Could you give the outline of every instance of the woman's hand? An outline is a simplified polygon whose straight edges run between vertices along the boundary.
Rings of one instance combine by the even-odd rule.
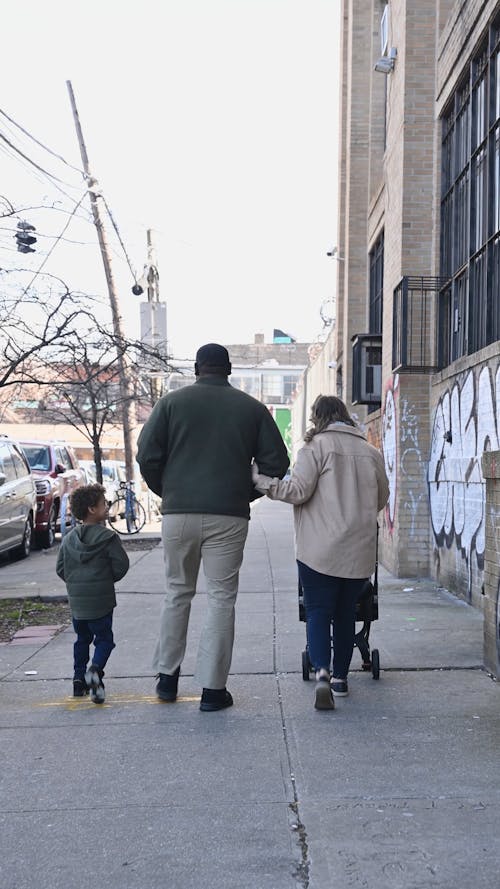
[[[251,466],[252,480],[255,487],[259,492],[264,493],[268,491],[269,487],[273,484],[274,480],[272,478],[262,474],[260,474],[258,464],[254,461]]]

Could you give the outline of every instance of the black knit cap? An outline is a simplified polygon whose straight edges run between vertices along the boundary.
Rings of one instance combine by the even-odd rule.
[[[225,376],[229,376],[232,370],[228,351],[224,346],[216,343],[209,343],[200,347],[196,353],[195,374],[206,373],[211,373]]]

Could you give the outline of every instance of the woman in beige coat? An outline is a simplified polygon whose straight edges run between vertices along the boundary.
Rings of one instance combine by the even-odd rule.
[[[253,475],[255,487],[273,499],[294,504],[297,563],[305,601],[309,655],[316,672],[315,705],[316,709],[334,709],[334,696],[348,695],[347,677],[354,647],[356,605],[366,580],[376,568],[377,513],[385,506],[389,495],[388,482],[381,453],[369,444],[350,416],[344,403],[337,397],[320,395],[313,404],[311,418],[312,425],[305,436],[305,443],[299,452],[290,479],[284,480],[262,476],[254,464]],[[331,650],[330,627],[333,621],[333,678],[330,677]]]

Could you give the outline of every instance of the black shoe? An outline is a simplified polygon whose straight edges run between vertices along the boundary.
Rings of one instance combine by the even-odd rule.
[[[233,699],[230,693],[226,688],[219,690],[203,688],[200,706],[200,710],[206,712],[212,712],[227,708],[233,705]]]
[[[178,685],[178,681],[180,673],[180,666],[173,675],[159,673],[157,676],[158,681],[156,687],[156,695],[162,700],[166,702],[175,702],[177,697]]]
[[[105,688],[102,679],[104,675],[104,670],[97,665],[92,663],[85,675],[85,681],[90,690],[90,697],[93,702],[97,704],[103,704],[105,700]]]
[[[333,695],[337,697],[344,697],[348,695],[348,684],[347,680],[338,679],[334,677],[331,681],[331,687]]]
[[[86,683],[84,679],[74,678],[73,681],[73,697],[83,697],[87,695],[89,691]]]

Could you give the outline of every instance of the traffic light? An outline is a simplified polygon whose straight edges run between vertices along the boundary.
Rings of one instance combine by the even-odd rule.
[[[17,222],[17,229],[15,236],[18,252],[25,253],[35,252],[34,248],[31,246],[37,242],[37,238],[32,235],[31,232],[35,232],[35,227],[32,225],[24,221]]]

